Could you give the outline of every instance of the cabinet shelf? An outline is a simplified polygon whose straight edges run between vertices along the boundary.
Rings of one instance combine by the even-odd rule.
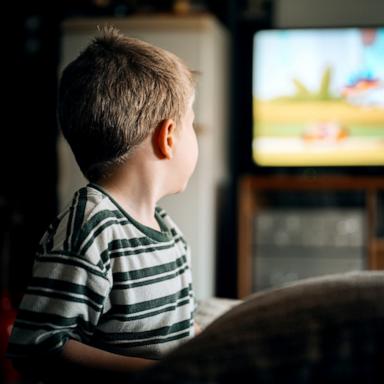
[[[240,179],[238,187],[238,277],[238,295],[241,299],[253,292],[254,280],[253,272],[255,259],[254,254],[255,232],[253,228],[256,219],[267,209],[275,208],[268,199],[274,192],[298,192],[298,196],[305,192],[313,193],[338,192],[362,192],[362,213],[365,225],[364,247],[366,254],[364,261],[364,268],[372,270],[384,269],[384,238],[380,238],[377,234],[379,202],[379,193],[384,190],[384,178],[376,177],[330,176],[323,175],[314,177],[294,176],[263,176],[245,175]],[[337,206],[334,211],[341,210]]]

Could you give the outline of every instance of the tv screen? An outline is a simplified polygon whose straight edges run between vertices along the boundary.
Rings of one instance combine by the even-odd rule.
[[[348,28],[336,29],[307,29],[265,30],[254,33],[253,49],[253,160],[257,165],[270,167],[289,166],[384,166],[384,28],[368,29]]]

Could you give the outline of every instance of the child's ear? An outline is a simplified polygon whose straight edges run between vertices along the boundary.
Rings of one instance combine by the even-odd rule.
[[[158,150],[162,157],[169,159],[173,158],[173,152],[175,140],[175,124],[174,120],[170,119],[166,119],[161,122],[158,127],[157,138],[157,144]]]

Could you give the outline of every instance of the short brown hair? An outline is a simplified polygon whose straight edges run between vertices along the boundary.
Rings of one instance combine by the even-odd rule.
[[[91,181],[96,181],[105,177],[118,165],[127,159],[135,147],[139,144],[165,119],[172,118],[178,123],[182,119],[194,89],[193,74],[178,57],[169,52],[142,41],[124,36],[115,29],[109,27],[103,28],[101,37],[95,38],[87,48],[72,62],[66,67],[62,75],[59,88],[58,115],[60,127],[74,154],[78,164],[84,175]]]

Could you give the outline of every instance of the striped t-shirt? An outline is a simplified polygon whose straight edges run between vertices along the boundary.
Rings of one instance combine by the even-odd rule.
[[[194,303],[191,278],[189,249],[178,228],[163,210],[156,208],[155,217],[162,231],[157,231],[139,223],[131,217],[99,186],[90,184],[77,192],[69,206],[48,229],[41,240],[33,269],[33,276],[20,305],[17,319],[14,325],[8,348],[8,356],[15,359],[54,353],[60,350],[69,338],[106,350],[125,355],[157,359],[192,336],[194,332],[193,321]]]

